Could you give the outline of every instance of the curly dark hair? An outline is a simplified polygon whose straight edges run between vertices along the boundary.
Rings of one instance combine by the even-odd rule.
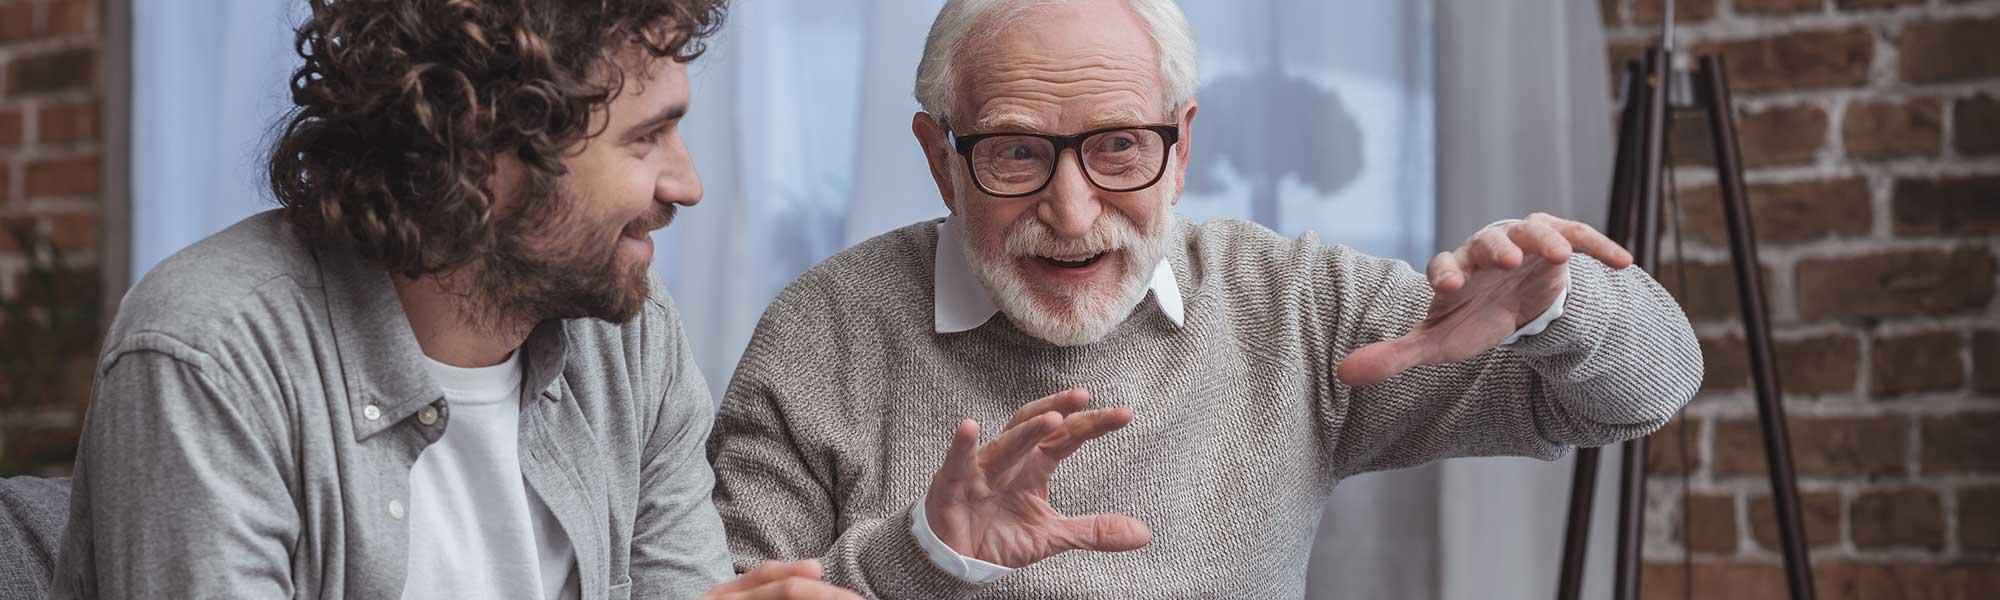
[[[304,61],[290,79],[293,108],[272,145],[268,165],[269,184],[288,221],[307,241],[348,245],[370,262],[395,273],[417,276],[455,269],[492,248],[494,196],[487,183],[502,152],[519,156],[530,184],[564,175],[561,152],[597,132],[586,131],[591,114],[621,93],[622,73],[637,59],[689,62],[705,51],[704,41],[722,25],[727,0],[310,0],[312,16],[296,29],[295,48]]]

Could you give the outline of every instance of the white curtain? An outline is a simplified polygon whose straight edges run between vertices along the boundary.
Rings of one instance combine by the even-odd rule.
[[[1314,229],[1326,240],[1417,263],[1493,219],[1542,210],[1599,219],[1609,150],[1601,31],[1591,2],[1572,2],[1183,0],[1200,42],[1203,78],[1193,164],[1179,212],[1192,218],[1249,217],[1291,236]],[[656,237],[662,249],[654,265],[669,281],[712,389],[719,395],[766,302],[800,272],[840,249],[894,228],[945,213],[909,130],[912,79],[926,29],[942,0],[739,0],[709,54],[690,68],[695,104],[684,128],[707,191],[705,200]],[[215,0],[211,11],[179,10],[158,2],[134,2],[132,271],[135,279],[172,252],[270,205],[261,175],[261,150],[286,101],[286,79],[295,63],[289,27],[302,14],[302,2]],[[1310,566],[1312,598],[1542,598],[1551,596],[1569,464],[1481,458],[1354,478],[1333,491]]]

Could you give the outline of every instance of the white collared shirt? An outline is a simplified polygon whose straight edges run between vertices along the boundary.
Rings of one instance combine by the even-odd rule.
[[[955,215],[937,225],[938,238],[934,266],[934,297],[935,331],[941,334],[969,331],[982,325],[1000,311],[976,277],[965,254],[962,225]],[[1156,267],[1148,288],[1163,314],[1178,327],[1184,319],[1182,299],[1170,261],[1161,260]]]
[[[958,333],[978,328],[1000,312],[972,270],[964,249],[962,225],[954,214],[938,225],[934,267],[934,327],[938,334]],[[911,533],[933,563],[942,570],[968,582],[983,584],[1011,573],[1014,569],[957,553],[938,537],[930,527],[925,511],[925,499],[920,498],[911,510]],[[1162,259],[1156,267],[1148,289],[1163,314],[1178,327],[1185,321],[1183,301],[1170,261]],[[1562,315],[1567,293],[1567,283],[1546,311],[1502,341],[1500,345],[1511,345],[1522,338],[1540,333]],[[1494,223],[1487,227],[1513,222],[1508,220]]]

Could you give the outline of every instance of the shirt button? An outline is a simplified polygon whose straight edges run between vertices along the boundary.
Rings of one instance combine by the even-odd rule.
[[[418,421],[423,425],[428,426],[435,425],[439,419],[439,411],[435,406],[427,405],[420,409],[417,415]]]
[[[382,415],[382,410],[376,405],[370,404],[363,407],[363,416],[369,421],[378,420]]]
[[[401,520],[405,515],[404,507],[400,501],[396,500],[391,500],[388,505],[389,514],[393,520]]]

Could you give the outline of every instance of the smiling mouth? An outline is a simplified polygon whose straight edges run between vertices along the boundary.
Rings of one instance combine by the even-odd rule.
[[[1058,257],[1038,256],[1037,258],[1043,262],[1056,268],[1067,269],[1081,269],[1090,267],[1103,258],[1106,253],[1099,253],[1094,255],[1070,257]]]

